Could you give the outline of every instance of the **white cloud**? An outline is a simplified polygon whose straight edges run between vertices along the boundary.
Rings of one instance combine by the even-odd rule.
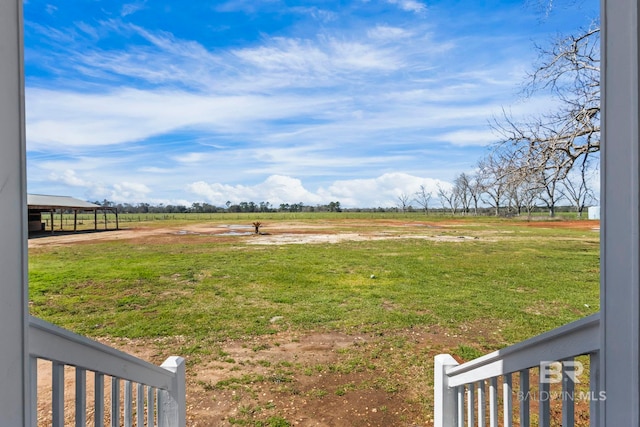
[[[376,27],[368,30],[367,33],[368,37],[372,39],[387,41],[390,41],[407,38],[413,36],[413,33],[399,27],[395,27],[384,25],[377,25]]]
[[[252,186],[238,185],[227,185],[219,183],[207,183],[203,181],[194,182],[186,186],[187,190],[197,196],[203,197],[209,202],[220,206],[224,205],[228,200],[234,203],[247,202],[252,201],[257,203],[262,202],[268,202],[275,206],[278,206],[283,203],[295,203],[302,202],[306,204],[314,204],[322,203],[322,198],[304,188],[300,180],[286,176],[276,175],[271,175],[263,182]]]
[[[201,162],[209,157],[206,153],[191,152],[193,153],[188,153],[183,155],[179,155],[174,157],[174,160],[181,163],[197,163]]]
[[[30,149],[55,149],[66,146],[99,146],[136,141],[190,127],[196,127],[214,132],[227,133],[243,132],[261,122],[312,114],[335,101],[330,99],[282,96],[276,97],[252,95],[238,96],[217,96],[209,94],[195,94],[177,91],[144,91],[132,89],[123,89],[108,93],[98,94],[66,92],[44,89],[28,88],[27,93],[27,136]]]
[[[140,1],[142,2],[137,2],[125,4],[122,7],[121,12],[121,16],[125,17],[126,16],[131,15],[135,13],[140,10],[144,9],[146,6],[146,1]]]
[[[151,192],[151,189],[144,184],[129,182],[122,182],[113,184],[113,188],[111,191],[111,195],[110,200],[118,202],[124,202],[132,200],[143,200],[148,199]]]
[[[268,71],[307,72],[321,74],[325,74],[329,73],[329,64],[330,60],[329,55],[317,46],[309,41],[283,38],[278,37],[271,40],[268,45],[235,50],[233,54],[243,61],[260,69]]]
[[[416,0],[387,0],[388,3],[397,5],[403,10],[417,13],[422,12],[426,10],[426,5]]]
[[[64,194],[74,194],[81,192],[86,199],[97,200],[105,198],[116,203],[125,203],[148,202],[152,200],[150,197],[152,191],[145,183],[124,181],[108,183],[104,182],[90,169],[84,170],[79,173],[75,170],[71,169],[65,169],[61,173],[53,171],[46,177],[50,183],[60,184],[71,188]]]
[[[52,172],[49,176],[49,180],[62,183],[74,187],[86,187],[90,184],[77,176],[75,171],[70,169],[66,169],[60,173],[56,172]]]
[[[437,179],[419,177],[399,172],[384,174],[376,178],[345,180],[337,181],[321,192],[330,198],[340,201],[343,206],[378,207],[397,207],[399,202],[398,196],[406,195],[413,199],[416,192],[420,190],[420,186],[424,186],[427,192],[431,192],[435,197],[438,185],[449,185]]]
[[[485,127],[478,129],[460,130],[442,134],[437,137],[439,139],[457,146],[487,146],[493,144],[501,138],[485,126]]]
[[[337,19],[339,15],[335,12],[328,10],[315,7],[305,7],[300,6],[296,7],[292,7],[288,10],[297,13],[301,15],[311,15],[316,19],[322,22],[327,23],[333,21]]]
[[[354,71],[391,70],[399,68],[403,62],[397,53],[392,50],[361,42],[344,40],[333,37],[321,37],[317,40],[306,39],[306,40],[277,37],[271,39],[263,46],[236,50],[232,53],[245,62],[267,72],[306,73],[316,77],[328,77],[343,71]]]
[[[262,182],[254,185],[227,185],[219,183],[208,183],[203,181],[193,182],[186,187],[188,191],[210,203],[221,206],[227,202],[238,203],[243,201],[268,202],[274,206],[278,206],[283,203],[301,203],[308,205],[326,204],[332,201],[339,201],[343,207],[398,207],[398,197],[403,194],[413,199],[416,193],[422,186],[435,197],[438,186],[449,187],[449,183],[436,179],[419,177],[403,173],[386,173],[376,178],[344,180],[336,181],[327,188],[320,188],[315,191],[311,191],[304,186],[301,180],[286,176],[272,175]]]

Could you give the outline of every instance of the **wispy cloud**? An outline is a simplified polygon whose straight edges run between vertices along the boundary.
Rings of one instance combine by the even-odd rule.
[[[403,28],[398,27],[394,27],[386,25],[377,25],[377,26],[368,30],[367,34],[369,38],[377,40],[390,41],[394,41],[405,38],[412,37],[414,33]]]
[[[124,4],[121,9],[121,16],[125,17],[129,15],[131,15],[145,8],[146,6],[146,1],[139,1],[137,2]]]
[[[417,13],[426,11],[426,5],[420,1],[414,0],[386,0],[391,4],[397,5],[403,10]]]

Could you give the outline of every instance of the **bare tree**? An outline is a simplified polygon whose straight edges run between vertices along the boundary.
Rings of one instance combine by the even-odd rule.
[[[473,200],[474,211],[474,215],[478,215],[478,207],[481,200],[482,191],[482,187],[479,174],[475,173],[470,179],[469,184],[469,189],[472,202]]]
[[[506,165],[507,175],[506,189],[505,193],[510,207],[514,208],[518,215],[522,214],[522,209],[526,210],[529,220],[533,210],[536,206],[536,202],[540,200],[541,188],[536,176],[529,170],[521,165],[510,163]]]
[[[560,190],[561,181],[567,176],[568,171],[562,171],[557,165],[555,169],[552,161],[551,166],[546,169],[540,171],[539,175],[538,175],[542,190],[539,198],[546,204],[550,217],[555,217],[556,209],[558,202],[564,198],[564,196]]]
[[[410,196],[405,193],[401,193],[398,197],[399,205],[400,208],[403,213],[411,206],[409,206]]]
[[[440,200],[443,207],[450,210],[452,215],[455,215],[460,205],[460,201],[459,200],[458,195],[453,188],[448,189],[438,186],[438,196]]]
[[[538,116],[517,120],[505,111],[500,119],[494,120],[493,126],[502,137],[498,145],[502,158],[509,158],[508,163],[520,165],[519,175],[526,173],[534,174],[541,183],[544,197],[552,215],[556,197],[555,190],[559,180],[564,179],[573,167],[600,149],[600,77],[599,68],[600,60],[599,23],[594,23],[580,34],[559,39],[548,48],[538,47],[539,59],[525,86],[525,95],[546,91],[557,98],[560,106],[554,111]]]
[[[583,158],[579,168],[575,169],[562,180],[562,188],[560,190],[565,198],[570,201],[576,210],[578,218],[582,218],[584,209],[595,200],[594,192],[589,188],[589,182],[593,177],[593,170],[587,156]]]
[[[467,174],[463,172],[455,178],[453,190],[456,194],[457,198],[460,203],[462,209],[462,213],[465,214],[469,212],[469,208],[472,201],[471,182],[471,178]]]
[[[418,205],[421,206],[425,214],[428,215],[429,204],[432,197],[432,193],[427,191],[424,185],[421,185],[419,191],[415,193],[415,200]]]
[[[499,216],[502,204],[506,195],[506,188],[508,180],[508,172],[505,168],[505,163],[500,159],[493,155],[489,156],[481,160],[478,165],[479,173],[479,180],[482,190],[482,194],[486,197],[481,200],[490,205],[494,210],[494,215]]]
[[[536,182],[529,178],[532,177],[527,177],[527,179],[523,180],[521,184],[521,196],[520,198],[522,207],[527,211],[527,217],[530,221],[532,214],[533,210],[536,206],[536,202],[540,199],[541,190]]]

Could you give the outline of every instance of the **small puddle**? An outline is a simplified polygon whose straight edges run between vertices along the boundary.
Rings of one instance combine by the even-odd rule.
[[[205,233],[194,231],[184,230],[180,230],[172,233],[178,235],[198,235],[221,236],[243,236],[250,235],[254,234],[254,228],[252,225],[234,224],[228,224],[224,225],[221,225],[218,227],[230,230],[225,232],[219,233]]]

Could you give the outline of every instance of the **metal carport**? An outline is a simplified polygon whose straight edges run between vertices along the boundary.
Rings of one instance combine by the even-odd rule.
[[[60,215],[60,231],[64,231],[63,224],[64,213],[72,210],[74,215],[73,224],[73,231],[77,231],[77,216],[78,212],[94,212],[94,230],[98,230],[98,211],[101,211],[104,215],[105,230],[108,229],[107,213],[111,211],[115,216],[116,229],[119,229],[118,216],[117,209],[113,207],[106,207],[67,196],[27,194],[27,199],[29,218],[29,232],[44,231],[45,224],[42,220],[42,214],[47,212],[50,216],[50,231],[54,233],[54,214],[58,211]]]

